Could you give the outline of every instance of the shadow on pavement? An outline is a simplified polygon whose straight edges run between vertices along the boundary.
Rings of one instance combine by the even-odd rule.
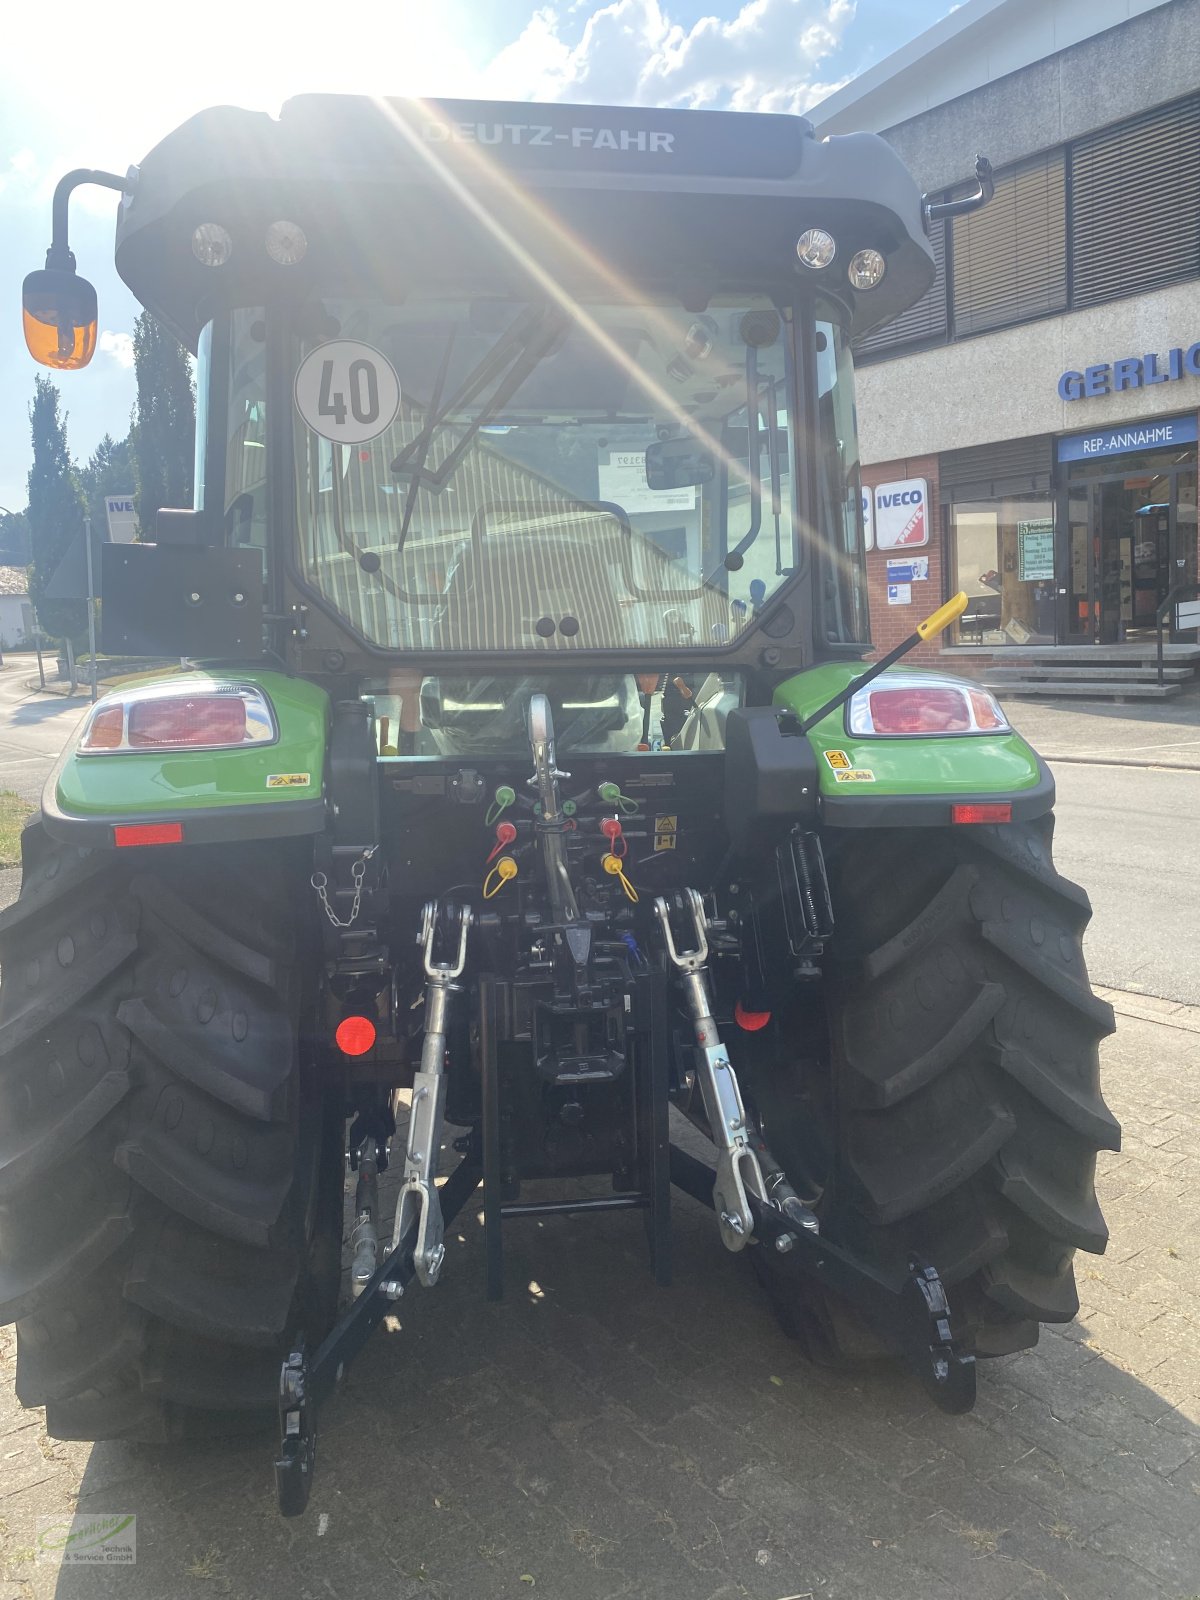
[[[73,697],[52,695],[31,697],[18,702],[11,711],[9,721],[14,726],[25,726],[41,724],[57,717],[65,718],[69,722],[77,720],[90,704],[89,696],[85,692]]]
[[[838,1377],[806,1365],[776,1327],[747,1263],[722,1252],[709,1213],[682,1199],[676,1205],[676,1288],[661,1291],[650,1284],[638,1218],[561,1219],[509,1228],[507,1301],[484,1302],[481,1227],[472,1211],[452,1230],[446,1274],[434,1292],[412,1288],[398,1307],[398,1328],[378,1333],[323,1416],[315,1488],[304,1520],[280,1521],[272,1500],[272,1439],[178,1450],[104,1444],[93,1449],[79,1498],[81,1513],[137,1512],[136,1568],[64,1567],[57,1600],[334,1596],[480,1600],[528,1594],[574,1600],[773,1600],[810,1596],[1101,1600],[1190,1595],[1200,1587],[1200,1433],[1162,1396],[1089,1347],[1087,1325],[1044,1332],[1039,1349],[982,1365],[977,1410],[957,1419],[935,1412],[913,1381],[890,1370]]]

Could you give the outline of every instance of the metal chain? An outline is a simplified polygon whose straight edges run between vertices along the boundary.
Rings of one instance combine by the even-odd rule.
[[[343,920],[338,917],[331,904],[327,889],[328,880],[324,872],[318,871],[311,876],[310,883],[316,891],[321,905],[331,924],[336,928],[343,929],[352,926],[359,916],[363,883],[367,864],[378,848],[377,844],[365,849],[353,864],[351,871],[354,892],[348,918]]]

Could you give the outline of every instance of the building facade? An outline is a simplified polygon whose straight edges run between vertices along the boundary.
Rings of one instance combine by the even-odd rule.
[[[870,128],[887,136],[932,199],[968,193],[975,152],[987,154],[995,170],[995,196],[983,210],[931,225],[938,277],[921,302],[858,348],[858,398],[873,639],[880,650],[909,634],[918,618],[961,587],[971,604],[936,650],[999,660],[1013,647],[1108,645],[1154,638],[1160,606],[1197,580],[1197,438],[1200,415],[1200,1],[969,0],[948,18],[810,112],[820,134]],[[1192,642],[1197,631],[1174,629],[1173,638]],[[1190,620],[1170,604],[1169,622]]]

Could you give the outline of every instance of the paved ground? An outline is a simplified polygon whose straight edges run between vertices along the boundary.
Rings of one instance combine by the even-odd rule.
[[[1125,1151],[1102,1159],[1101,1194],[1114,1236],[1107,1257],[1081,1261],[1082,1317],[1069,1329],[1045,1333],[1038,1350],[987,1364],[975,1413],[956,1420],[933,1413],[911,1382],[891,1374],[839,1380],[803,1365],[775,1327],[745,1265],[723,1254],[708,1216],[685,1200],[678,1204],[678,1287],[665,1292],[649,1286],[637,1218],[545,1223],[512,1238],[509,1299],[497,1307],[482,1301],[480,1230],[474,1217],[455,1230],[444,1280],[435,1292],[409,1291],[394,1329],[378,1336],[327,1413],[312,1512],[300,1523],[280,1523],[271,1504],[269,1442],[187,1451],[54,1444],[6,1398],[0,1423],[1,1507],[11,1566],[2,1600],[273,1598],[292,1600],[494,1600],[531,1593],[557,1600],[822,1600],[1177,1600],[1200,1593],[1200,1290],[1200,1168],[1195,1081],[1200,1013],[1174,1010],[1165,1023],[1127,1015],[1105,1051],[1107,1093],[1126,1130]],[[21,1559],[39,1513],[61,1512],[77,1497],[81,1511],[138,1514],[138,1565],[133,1569],[39,1567]]]
[[[483,1301],[480,1228],[473,1214],[452,1231],[450,1260],[436,1292],[410,1291],[327,1412],[311,1515],[284,1525],[273,1511],[269,1440],[176,1453],[144,1447],[57,1444],[11,1399],[12,1333],[0,1331],[0,1579],[0,1600],[206,1600],[213,1596],[278,1600],[494,1600],[533,1593],[554,1600],[976,1600],[1196,1600],[1200,1595],[1200,1160],[1196,1078],[1200,1009],[1117,993],[1120,1029],[1104,1048],[1106,1095],[1126,1128],[1123,1153],[1101,1157],[1100,1192],[1113,1235],[1107,1256],[1080,1259],[1081,1318],[1070,1328],[1045,1332],[1038,1350],[985,1365],[976,1411],[957,1420],[932,1412],[912,1382],[892,1372],[837,1379],[805,1366],[777,1330],[746,1266],[721,1251],[710,1216],[686,1200],[677,1201],[677,1287],[664,1292],[649,1285],[639,1220],[624,1216],[548,1222],[510,1233],[508,1299],[497,1307]],[[1160,877],[1194,829],[1196,776],[1095,768],[1076,785],[1063,767],[1059,846],[1064,865],[1087,879],[1099,910],[1089,955],[1098,978],[1127,916],[1137,870]],[[26,1559],[38,1516],[71,1510],[138,1514],[136,1568],[42,1567]],[[1170,993],[1176,978],[1155,979],[1173,941],[1194,950],[1194,878],[1172,870],[1155,892],[1180,920],[1157,944],[1147,981]],[[1107,899],[1115,846],[1092,841],[1105,828],[1123,845],[1131,876],[1120,898]],[[1124,805],[1114,783],[1138,785]]]

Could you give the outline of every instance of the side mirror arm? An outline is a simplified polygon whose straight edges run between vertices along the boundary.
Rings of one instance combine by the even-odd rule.
[[[939,219],[946,219],[971,213],[981,208],[991,200],[994,192],[994,179],[991,164],[985,156],[977,155],[975,165],[977,187],[975,193],[956,200],[942,201],[931,201],[927,195],[922,197],[923,209],[927,224]]]

